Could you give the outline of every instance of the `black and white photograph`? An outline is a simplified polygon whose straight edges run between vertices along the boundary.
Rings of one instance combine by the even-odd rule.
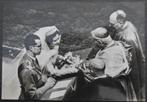
[[[145,88],[145,66],[146,62],[145,53],[145,25],[146,17],[145,12],[146,4],[145,0],[90,0],[19,0],[15,0],[9,1],[8,0],[1,2],[2,9],[1,15],[2,15],[1,19],[2,31],[1,35],[2,39],[2,47],[1,92],[1,100],[47,100],[70,101],[142,101],[146,101]]]

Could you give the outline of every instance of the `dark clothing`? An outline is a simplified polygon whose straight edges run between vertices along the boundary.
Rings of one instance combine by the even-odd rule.
[[[86,75],[90,76],[94,76],[91,74],[92,72],[86,74],[86,71],[82,71],[82,72],[78,74],[77,78],[71,83],[71,87],[68,90],[64,98],[64,100],[87,100],[105,101],[135,101],[136,99],[136,95],[135,95],[133,87],[129,78],[127,74],[124,73],[124,68],[126,69],[127,66],[126,65],[124,62],[125,54],[123,50],[122,51],[123,46],[122,48],[118,43],[119,42],[115,42],[113,43],[102,50],[101,50],[96,54],[95,58],[98,58],[103,60],[105,64],[105,67],[104,72],[107,76],[108,77],[97,79],[93,79],[91,82],[85,81]],[[86,68],[83,69],[86,70]],[[123,76],[123,72],[124,74]]]
[[[45,83],[44,81],[43,83],[42,76],[42,72],[38,64],[37,60],[32,59],[31,57],[26,54],[25,54],[22,59],[18,68],[18,76],[21,86],[21,93],[19,97],[19,99],[23,100],[26,99],[24,100],[29,99],[39,99],[40,97],[43,93],[46,88],[42,88],[42,87]]]
[[[83,76],[81,72],[74,81],[73,79],[73,82],[71,86],[67,91],[67,92],[64,97],[64,100],[78,100],[95,101],[124,101],[128,100],[126,98],[126,93],[119,80],[117,79],[107,78],[103,79],[99,79],[90,83],[85,81],[84,77]]]

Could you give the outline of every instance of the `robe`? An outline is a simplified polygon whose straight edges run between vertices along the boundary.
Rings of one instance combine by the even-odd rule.
[[[145,65],[144,67],[145,58],[141,44],[137,31],[137,30],[133,24],[131,22],[127,21],[126,22],[123,27],[123,28],[117,31],[115,36],[113,36],[113,39],[116,40],[124,41],[125,42],[133,47],[132,52],[131,50],[132,55],[132,59],[133,59],[131,64],[130,67],[132,67],[132,70],[130,74],[131,74],[131,78],[135,91],[137,95],[138,100],[142,100],[143,96],[141,95],[146,94],[141,92],[141,88],[143,87],[145,83],[144,84],[145,72],[144,74],[145,70]]]
[[[97,60],[97,58],[103,60],[105,64],[104,73],[109,77],[100,78],[91,82],[87,82],[85,79],[85,73],[81,71],[79,71],[79,73],[76,79],[71,83],[71,87],[70,87],[65,95],[64,100],[80,100],[105,101],[133,101],[137,99],[133,90],[133,86],[130,83],[129,78],[126,74],[122,75],[121,75],[126,69],[126,64],[124,61],[124,50],[122,50],[122,46],[119,45],[118,42],[112,42],[112,43],[102,50],[99,50],[95,57]]]

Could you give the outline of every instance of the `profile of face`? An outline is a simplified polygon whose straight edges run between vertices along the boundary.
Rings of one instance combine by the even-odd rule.
[[[57,32],[54,32],[54,34],[48,35],[46,35],[46,39],[45,37],[46,42],[50,49],[53,49],[55,46],[60,44],[61,36],[60,32],[59,31],[55,31]]]
[[[117,29],[117,30],[122,28],[124,24],[125,23],[118,22],[114,24],[110,24],[116,29]]]
[[[60,34],[56,34],[56,35],[53,39],[52,45],[55,46],[55,45],[59,45],[61,39],[61,35]]]
[[[39,55],[41,52],[41,40],[37,39],[35,41],[36,44],[32,46],[30,46],[30,50],[36,55]]]
[[[122,28],[125,22],[125,18],[124,18],[120,16],[119,15],[116,19],[116,22],[110,25],[112,25],[116,30],[117,28],[117,30]]]
[[[101,48],[105,48],[107,44],[106,42],[105,44],[105,41],[99,39],[95,39],[96,44]]]

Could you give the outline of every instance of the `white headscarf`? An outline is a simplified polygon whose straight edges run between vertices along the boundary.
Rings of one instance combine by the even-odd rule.
[[[59,31],[56,26],[46,26],[48,27],[43,27],[39,29],[39,30],[34,33],[36,35],[40,37],[42,45],[42,50],[50,51],[48,50],[50,50],[45,40],[47,38],[45,37],[53,34],[57,31]]]

